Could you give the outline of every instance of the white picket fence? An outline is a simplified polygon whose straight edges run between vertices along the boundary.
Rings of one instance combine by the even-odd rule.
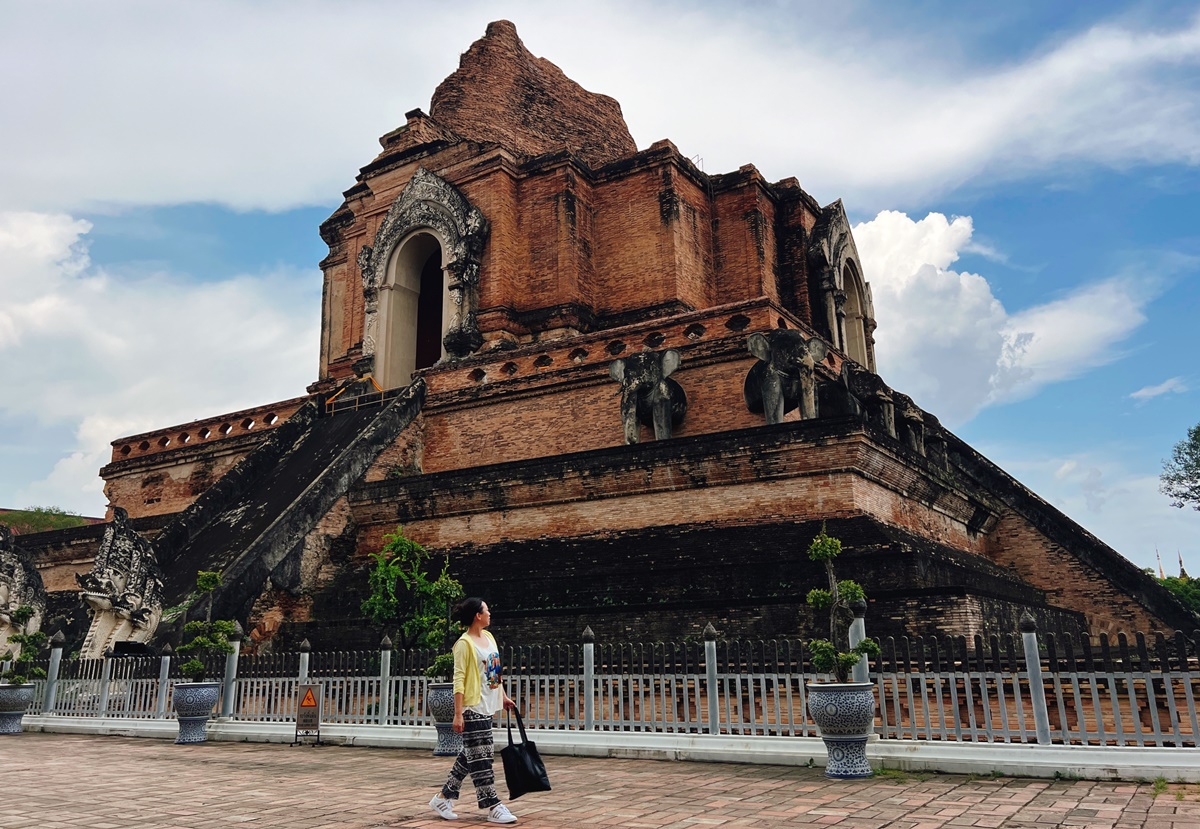
[[[1075,643],[1027,636],[976,638],[971,649],[964,639],[887,640],[871,671],[878,703],[876,731],[881,739],[954,742],[1181,747],[1197,747],[1200,671],[1195,648],[1198,636],[1153,637],[1152,649],[1144,636]],[[542,729],[812,738],[818,733],[807,712],[806,683],[815,679],[802,641],[781,641],[600,645],[590,643],[505,649],[506,689],[520,704],[530,726]],[[293,722],[300,682],[321,684],[324,723],[419,727],[433,724],[423,702],[430,682],[423,674],[432,652],[389,651],[302,653],[234,657],[211,667],[233,693],[218,709],[237,721],[271,723]],[[41,682],[32,713],[80,717],[171,718],[170,692],[179,678],[170,656],[61,661],[57,675]]]

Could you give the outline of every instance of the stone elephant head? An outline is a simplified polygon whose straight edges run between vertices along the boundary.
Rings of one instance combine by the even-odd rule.
[[[744,385],[744,395],[747,406],[752,413],[764,412],[768,425],[782,422],[785,414],[799,406],[803,420],[817,417],[815,373],[815,366],[823,361],[828,354],[829,346],[818,337],[805,338],[798,330],[777,329],[762,333],[751,334],[747,341],[747,349],[759,360],[747,375]]]
[[[867,414],[868,420],[881,427],[893,438],[898,438],[895,419],[894,391],[876,373],[848,364],[845,370],[845,378],[849,391],[859,402]]]
[[[612,379],[621,384],[621,416],[626,444],[638,443],[639,423],[652,427],[656,440],[670,439],[673,428],[681,423],[686,413],[687,401],[685,391],[669,376],[680,366],[681,358],[678,351],[670,349],[661,352],[645,351],[612,362],[608,370]]]

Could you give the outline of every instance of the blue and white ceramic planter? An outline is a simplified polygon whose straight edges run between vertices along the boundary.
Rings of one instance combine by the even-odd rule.
[[[452,726],[454,711],[454,699],[453,684],[446,682],[434,682],[428,686],[427,703],[429,712],[434,719],[437,732],[437,741],[433,756],[457,756],[462,749],[462,735],[453,731]]]
[[[221,683],[216,682],[177,683],[173,686],[172,703],[178,719],[179,729],[176,744],[188,744],[205,742],[207,738],[205,727],[219,698]]]
[[[20,685],[0,684],[0,734],[13,734],[22,732],[22,718],[33,699],[35,685],[30,683]]]
[[[807,684],[809,713],[819,729],[828,753],[826,777],[841,779],[871,777],[873,773],[867,760],[865,748],[869,736],[873,733],[875,713],[874,683],[827,683],[813,682]]]

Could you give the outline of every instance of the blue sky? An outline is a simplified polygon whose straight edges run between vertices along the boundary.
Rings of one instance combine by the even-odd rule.
[[[448,10],[404,2],[15,3],[0,0],[0,113],[0,506],[55,505],[99,515],[106,504],[96,472],[118,436],[297,395],[316,377],[322,244],[316,229],[406,110],[427,105],[434,88],[491,19],[511,18],[528,46],[586,87],[618,98],[639,148],[665,136],[712,173],[754,162],[771,180],[793,175],[822,203],[844,199],[875,297],[880,373],[1025,484],[1143,567],[1154,565],[1156,547],[1170,569],[1178,551],[1194,573],[1200,570],[1200,512],[1172,509],[1156,489],[1162,460],[1200,417],[1200,372],[1194,362],[1200,283],[1200,3],[841,3],[655,3],[463,2]]]

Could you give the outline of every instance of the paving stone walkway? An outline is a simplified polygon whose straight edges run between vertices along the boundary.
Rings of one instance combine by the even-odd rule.
[[[26,733],[0,738],[0,826],[4,829],[209,829],[236,826],[289,829],[365,829],[369,827],[462,827],[489,825],[471,800],[460,801],[458,822],[447,823],[431,813],[425,804],[443,780],[451,760],[412,750],[213,742],[196,746],[177,746],[164,740]],[[709,827],[837,827],[841,829],[940,829],[944,827],[1178,829],[1200,828],[1200,786],[1172,784],[1156,796],[1153,785],[1011,778],[979,779],[955,775],[882,775],[868,781],[827,782],[819,769],[631,760],[547,757],[554,792],[528,795],[509,804],[520,819],[516,827],[634,827],[638,829],[705,829]]]

